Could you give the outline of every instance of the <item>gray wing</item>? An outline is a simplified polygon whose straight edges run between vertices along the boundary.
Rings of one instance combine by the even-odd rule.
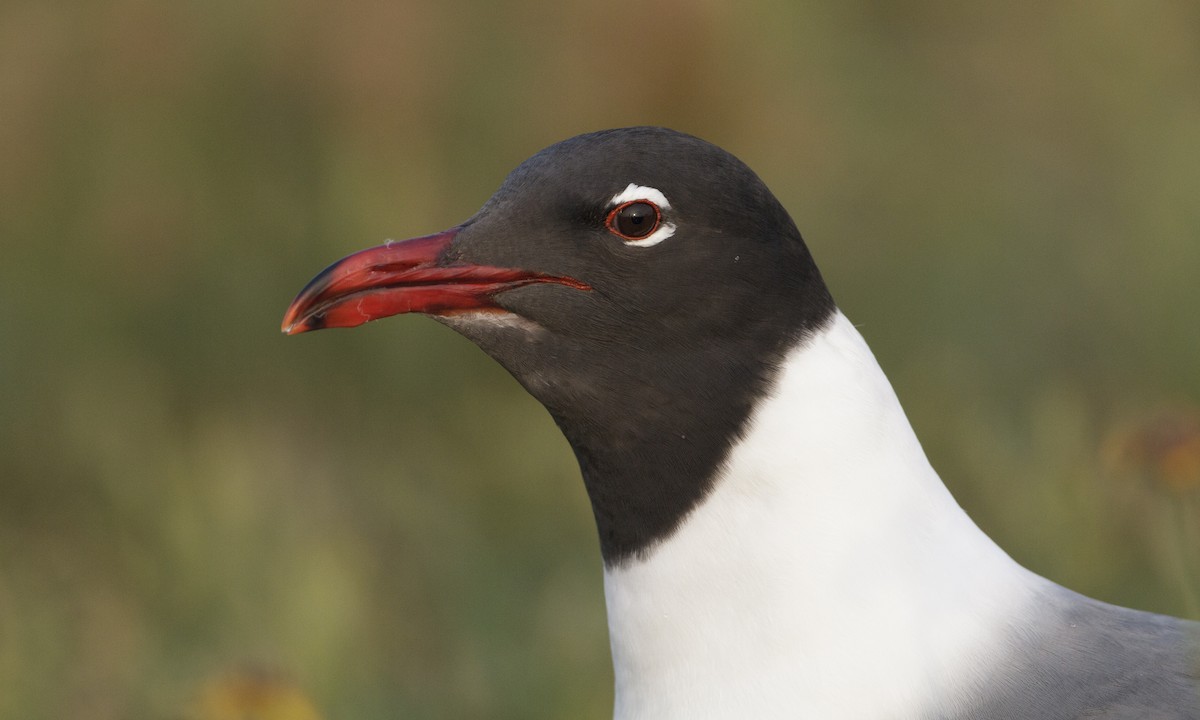
[[[1106,720],[1200,720],[1200,623],[1109,605],[1047,582],[1042,598],[1031,615],[1009,629],[1005,658],[998,673],[988,678],[961,718],[1024,720],[1099,718]]]

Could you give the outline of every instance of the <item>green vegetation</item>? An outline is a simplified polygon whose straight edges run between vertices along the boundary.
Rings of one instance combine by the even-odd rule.
[[[1186,0],[981,6],[947,2],[431,2],[11,0],[0,6],[0,639],[0,718],[217,718],[262,686],[282,697],[274,718],[399,718],[607,718],[612,684],[591,515],[569,451],[543,410],[470,344],[425,318],[397,318],[355,330],[284,338],[277,326],[289,299],[326,263],[369,244],[443,229],[471,215],[517,162],[551,142],[600,127],[657,123],[698,134],[738,154],[765,178],[797,219],[842,307],[872,343],[940,472],[974,518],[1019,560],[1065,585],[1117,603],[1200,617],[1200,123],[1200,10]]]

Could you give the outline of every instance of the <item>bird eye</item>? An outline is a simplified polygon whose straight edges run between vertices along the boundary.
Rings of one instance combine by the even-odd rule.
[[[638,200],[621,204],[612,210],[607,217],[606,224],[609,230],[625,239],[630,240],[644,238],[652,233],[659,225],[661,218],[660,210],[655,204],[642,200]]]

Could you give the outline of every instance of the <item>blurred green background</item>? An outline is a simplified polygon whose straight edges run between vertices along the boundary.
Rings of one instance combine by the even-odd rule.
[[[1121,604],[1200,618],[1200,5],[1187,0],[980,4],[948,2],[565,2],[250,0],[7,0],[0,8],[0,718],[55,718],[270,718],[609,718],[611,680],[595,530],[571,454],[544,411],[472,345],[423,317],[396,318],[357,330],[284,338],[277,328],[286,303],[317,270],[351,250],[444,228],[470,216],[517,163],[545,145],[586,130],[655,123],[698,134],[734,152],[759,172],[795,216],[841,305],[873,346],[941,474],[977,522],[1024,564],[1072,588]]]

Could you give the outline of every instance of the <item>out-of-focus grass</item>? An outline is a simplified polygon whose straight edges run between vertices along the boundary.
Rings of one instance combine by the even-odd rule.
[[[329,260],[381,240],[438,230],[467,217],[520,159],[552,141],[596,128],[653,122],[693,132],[732,150],[757,169],[796,216],[844,310],[863,327],[947,483],[984,528],[1031,568],[1092,595],[1153,610],[1197,616],[1198,491],[1186,429],[1200,402],[1200,203],[1200,12],[1186,1],[966,8],[957,3],[698,3],[272,2],[14,1],[0,7],[0,586],[0,718],[190,717],[250,697],[238,677],[269,678],[291,716],[464,718],[606,717],[612,702],[598,562],[589,510],[568,450],[541,409],[467,342],[419,317],[285,340],[276,329],[289,297]]]

